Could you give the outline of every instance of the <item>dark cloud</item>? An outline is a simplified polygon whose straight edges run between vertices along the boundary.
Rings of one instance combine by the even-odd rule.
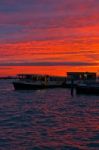
[[[57,39],[64,39],[66,35],[67,36],[70,37],[75,38],[75,35],[79,37],[82,36],[82,31],[77,29],[82,29],[87,26],[88,27],[92,26],[94,31],[94,26],[99,24],[99,1],[95,0],[43,0],[8,0],[10,1],[5,0],[1,0],[0,3],[0,25],[2,25],[0,29],[0,33],[2,36],[2,33],[4,37],[0,36],[0,40],[3,41],[13,41],[28,40],[26,39],[32,40],[36,40]],[[92,33],[88,32],[87,31],[87,35],[90,35]],[[97,32],[97,35],[99,35],[99,32]]]
[[[8,63],[1,63],[0,66],[92,66],[99,65],[98,63],[83,62],[45,62],[41,61],[43,62],[25,62],[21,63],[23,62],[19,63],[14,63],[16,62]]]

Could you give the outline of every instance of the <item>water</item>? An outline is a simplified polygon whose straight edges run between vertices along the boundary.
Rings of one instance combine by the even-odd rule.
[[[14,91],[13,87],[10,80],[0,80],[0,150],[98,150],[99,148],[99,96],[77,96],[71,97],[69,89],[51,89],[47,90],[27,91]]]

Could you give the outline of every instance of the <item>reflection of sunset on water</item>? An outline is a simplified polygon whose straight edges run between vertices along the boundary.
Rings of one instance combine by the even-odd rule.
[[[98,100],[98,96],[88,96],[82,95],[71,97],[69,89],[56,89],[29,91],[23,91],[19,92],[13,91],[13,88],[9,80],[3,81],[5,80],[0,80],[0,136],[0,147],[9,150],[15,149],[20,150],[31,149],[35,150],[36,149],[48,150],[46,149],[61,150],[98,150],[99,144],[99,136],[98,131],[99,131]]]

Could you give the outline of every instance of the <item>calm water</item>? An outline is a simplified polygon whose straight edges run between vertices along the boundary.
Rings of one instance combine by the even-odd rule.
[[[0,150],[98,150],[99,148],[99,96],[77,96],[71,97],[69,89],[56,89],[32,91],[23,91],[19,92],[14,90],[11,81],[0,80]]]

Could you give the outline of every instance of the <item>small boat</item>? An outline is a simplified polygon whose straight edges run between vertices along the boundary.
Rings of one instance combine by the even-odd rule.
[[[99,82],[95,82],[89,83],[91,82],[87,83],[81,83],[77,84],[75,88],[76,88],[76,93],[79,94],[86,94],[95,95],[99,95]]]
[[[21,74],[17,75],[17,80],[13,82],[14,89],[17,90],[34,90],[41,89],[54,88],[58,88],[65,87],[65,77],[50,76],[46,75],[40,75],[24,74]]]

